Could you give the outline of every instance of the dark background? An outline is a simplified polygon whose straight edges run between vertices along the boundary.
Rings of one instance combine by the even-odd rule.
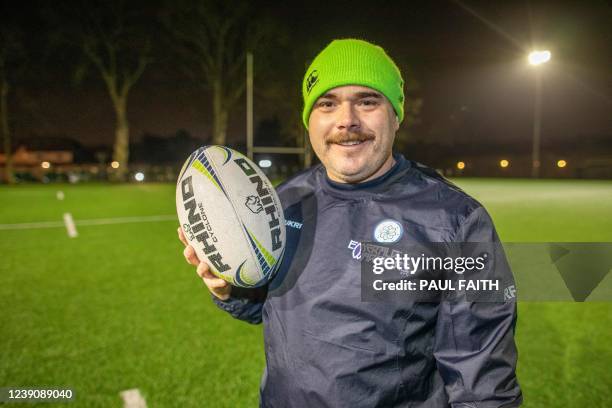
[[[399,65],[407,82],[406,107],[421,104],[417,112],[403,124],[397,147],[406,156],[439,168],[452,168],[454,163],[467,157],[493,158],[491,170],[475,169],[474,174],[490,174],[500,156],[530,161],[533,120],[534,68],[527,65],[526,54],[534,48],[551,49],[552,59],[543,68],[542,155],[569,160],[612,157],[612,7],[605,1],[350,1],[291,2],[251,1],[251,19],[265,19],[277,33],[277,39],[266,44],[266,54],[253,56],[256,69],[254,112],[257,144],[294,145],[302,130],[299,126],[301,79],[307,64],[332,38],[360,37],[383,46]],[[2,2],[2,18],[20,31],[26,48],[10,99],[10,121],[14,145],[62,145],[74,140],[83,152],[76,159],[90,162],[96,151],[111,149],[114,138],[114,113],[104,84],[94,69],[79,71],[83,58],[79,51],[53,39],[63,34],[71,22],[53,15],[54,2]],[[153,61],[130,93],[128,111],[130,121],[132,162],[182,161],[192,145],[205,144],[211,139],[211,90],[197,85],[173,55],[171,44],[166,40],[158,18],[168,5],[161,1],[125,2],[129,7],[137,8],[147,23],[147,33],[153,40]],[[230,112],[227,144],[243,150],[245,141],[245,97]],[[168,139],[183,147],[168,152]],[[65,8],[70,8],[71,2],[59,2]]]

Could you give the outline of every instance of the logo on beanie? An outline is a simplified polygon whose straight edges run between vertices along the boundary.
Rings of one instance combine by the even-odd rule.
[[[314,86],[318,82],[319,76],[319,74],[317,70],[313,70],[308,76],[307,80],[306,81],[306,85],[307,93],[309,94]]]

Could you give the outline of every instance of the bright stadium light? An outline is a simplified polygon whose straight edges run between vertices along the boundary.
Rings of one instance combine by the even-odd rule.
[[[566,167],[567,163],[565,160],[561,159],[562,160],[558,160],[557,165],[559,168],[563,168]]]
[[[44,161],[41,163],[41,167],[44,169],[49,169],[50,167],[50,162],[46,161]]]
[[[119,167],[120,165],[118,161],[114,161],[111,163],[111,167],[114,169],[120,168]]]
[[[457,169],[462,170],[464,169],[466,165],[465,166],[465,162],[461,161],[458,161],[456,165]]]
[[[271,160],[263,159],[264,160],[260,160],[258,164],[259,164],[259,167],[263,168],[267,168],[271,167],[272,163]]]
[[[501,160],[500,160],[499,164],[501,168],[507,168],[509,165],[510,164],[508,160],[504,159],[503,159]]]
[[[140,172],[137,172],[134,176],[135,180],[139,182],[142,182],[145,178],[145,177],[144,173]]]
[[[528,60],[531,65],[540,65],[547,62],[551,59],[551,52],[548,50],[536,50],[531,52],[528,56]]]
[[[542,69],[539,68],[535,70],[535,90],[534,113],[532,148],[532,177],[538,178],[540,174],[540,160],[541,128],[542,94]],[[533,50],[527,57],[530,65],[537,67],[551,60],[551,52],[548,50]]]

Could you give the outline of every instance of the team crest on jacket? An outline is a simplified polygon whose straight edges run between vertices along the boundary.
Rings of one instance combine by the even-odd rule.
[[[403,234],[403,228],[402,224],[394,220],[390,219],[386,219],[378,223],[374,230],[374,240],[378,242],[385,243],[394,243],[400,240]]]

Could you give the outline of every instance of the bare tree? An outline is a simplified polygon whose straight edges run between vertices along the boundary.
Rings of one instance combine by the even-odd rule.
[[[130,3],[119,0],[115,1],[98,1],[81,2],[79,7],[73,7],[64,10],[59,23],[69,28],[63,34],[69,37],[68,41],[80,48],[86,58],[85,63],[79,65],[76,76],[78,81],[84,76],[88,65],[92,65],[102,78],[112,103],[115,115],[115,137],[113,151],[113,160],[118,162],[119,166],[115,175],[117,179],[124,179],[128,170],[130,129],[127,113],[129,93],[140,78],[151,60],[151,42],[147,34],[149,28],[139,20],[141,17],[136,9],[127,7]]]
[[[212,92],[213,124],[213,143],[224,145],[226,140],[228,117],[230,111],[240,99],[245,89],[245,60],[247,50],[257,52],[272,36],[273,26],[268,19],[256,18],[247,1],[230,2],[219,0],[203,0],[196,2],[173,2],[167,9],[163,19],[165,28],[174,48],[190,75],[201,85]]]

